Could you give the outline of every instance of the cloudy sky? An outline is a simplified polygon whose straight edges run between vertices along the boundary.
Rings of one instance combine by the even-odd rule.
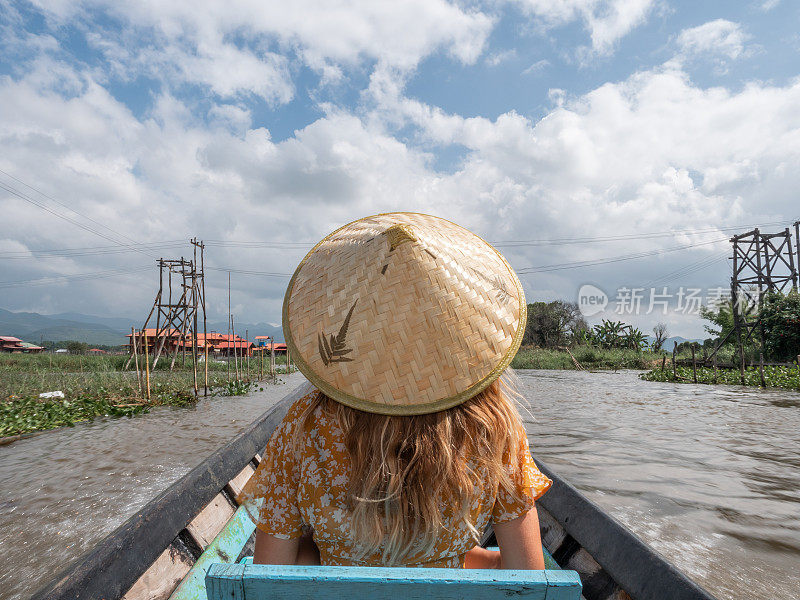
[[[227,314],[227,269],[232,271],[234,312],[240,320],[277,322],[287,276],[314,242],[339,225],[371,213],[405,210],[437,214],[466,226],[497,245],[520,274],[529,300],[576,299],[580,286],[591,283],[610,295],[609,308],[591,319],[615,316],[649,329],[657,321],[667,321],[672,334],[702,336],[701,321],[676,309],[679,287],[710,289],[729,284],[729,235],[754,225],[777,231],[800,219],[800,6],[788,0],[718,1],[638,0],[336,1],[324,0],[267,1],[119,2],[109,0],[0,2],[0,308],[144,318],[158,286],[154,258],[187,256],[192,235],[207,241],[207,294],[211,318]],[[616,315],[612,306],[620,288],[664,288],[672,298],[668,315],[647,311],[647,292],[639,315]]]

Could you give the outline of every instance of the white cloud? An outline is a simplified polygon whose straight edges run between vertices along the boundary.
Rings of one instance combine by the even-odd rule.
[[[732,60],[741,57],[745,51],[745,43],[750,37],[742,29],[740,24],[723,19],[717,19],[692,28],[685,29],[677,36],[677,44],[683,56],[703,55],[722,56]]]
[[[581,21],[591,36],[591,46],[580,53],[585,58],[589,58],[593,55],[606,55],[612,52],[617,42],[636,27],[644,23],[648,15],[656,4],[655,0],[516,0],[527,12],[533,16],[546,28],[561,26],[574,21]]]
[[[522,74],[527,75],[535,74],[539,73],[545,69],[550,63],[547,59],[542,59],[535,62],[528,67],[522,71]]]
[[[200,116],[167,89],[157,96],[152,111],[140,119],[108,93],[94,71],[64,64],[43,53],[20,78],[0,77],[0,144],[9,150],[0,159],[0,167],[117,230],[141,241],[175,240],[197,235],[208,240],[314,241],[341,223],[374,212],[400,210],[432,212],[461,223],[491,240],[569,237],[713,227],[797,217],[794,192],[800,185],[800,79],[780,87],[753,83],[736,92],[696,86],[677,62],[599,87],[580,97],[551,89],[552,110],[538,122],[512,111],[493,119],[461,116],[404,96],[408,61],[378,60],[361,108],[351,110],[324,105],[325,115],[279,143],[266,128],[253,128],[250,110],[235,98],[216,103]],[[139,315],[152,300],[153,283],[151,275],[33,289],[4,290],[4,307],[55,312],[69,309]],[[530,298],[552,293],[568,298],[588,279],[607,286],[652,279],[683,264],[726,249],[725,242],[662,258],[583,270],[525,275],[524,280]],[[0,205],[12,227],[3,232],[0,249],[94,246],[107,243],[22,201],[2,195]],[[620,245],[540,246],[504,250],[517,268],[602,257],[713,238],[708,235],[679,234],[673,239],[634,241]],[[5,281],[153,263],[151,256],[121,255],[6,261],[2,266]],[[208,264],[257,271],[288,272],[302,256],[302,250],[252,250],[210,246]],[[257,320],[277,319],[285,280],[234,275],[234,296]],[[435,152],[448,146],[466,149],[456,169],[448,173],[435,168]],[[224,313],[224,275],[211,271],[208,290],[212,310]]]
[[[493,25],[493,18],[476,10],[466,10],[443,0],[415,0],[404,2],[385,0],[365,0],[345,4],[314,0],[298,0],[292,3],[255,0],[232,0],[228,2],[113,2],[109,0],[86,0],[82,2],[39,2],[39,7],[55,26],[82,23],[91,43],[105,54],[117,74],[132,78],[142,72],[165,80],[203,84],[224,98],[246,93],[258,95],[271,102],[284,103],[291,99],[293,90],[286,57],[293,53],[303,62],[322,74],[324,83],[339,81],[343,67],[355,67],[365,60],[377,60],[402,69],[412,69],[425,56],[441,49],[462,63],[474,63],[483,51],[487,37]],[[121,22],[121,31],[115,28],[103,29],[96,26],[97,11]]]
[[[481,117],[465,118],[402,96],[390,82],[373,82],[377,108],[388,124],[415,123],[420,142],[432,147],[454,145],[468,148],[457,172],[440,180],[437,190],[463,207],[464,222],[481,230],[491,224],[490,239],[545,239],[691,229],[704,229],[797,218],[794,190],[800,183],[800,115],[793,108],[800,100],[800,79],[784,87],[753,84],[736,93],[720,88],[703,89],[692,82],[686,73],[672,65],[636,74],[621,82],[605,84],[585,95],[568,101],[561,90],[555,97],[556,108],[538,122],[510,111],[494,120]],[[658,241],[656,248],[719,240],[693,250],[639,262],[635,261],[583,270],[524,275],[527,293],[538,298],[544,290],[555,290],[559,296],[569,298],[583,281],[599,281],[608,286],[631,285],[655,279],[684,264],[728,252],[727,233],[681,234]],[[652,250],[653,240],[634,240],[622,245],[542,246],[504,249],[517,269]],[[724,285],[728,274],[724,261],[716,261],[714,269],[703,274],[701,285]]]
[[[494,53],[493,53],[486,57],[485,61],[487,65],[492,66],[496,66],[500,64],[509,60],[513,59],[517,54],[515,49],[512,49]]]

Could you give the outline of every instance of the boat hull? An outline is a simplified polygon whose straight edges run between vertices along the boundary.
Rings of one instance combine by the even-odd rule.
[[[303,384],[288,395],[242,433],[183,477],[33,595],[33,600],[146,600],[205,600],[203,580],[207,566],[213,562],[232,563],[252,553],[255,527],[234,499],[258,464],[261,451],[293,402],[307,393],[309,384]],[[583,595],[588,600],[714,600],[711,596],[541,462],[536,463],[555,483],[537,503],[543,546],[562,568],[577,571],[583,583]],[[487,532],[485,544],[492,545],[491,532]]]

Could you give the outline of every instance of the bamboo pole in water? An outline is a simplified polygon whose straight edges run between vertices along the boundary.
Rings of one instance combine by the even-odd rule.
[[[150,370],[149,365],[148,346],[147,333],[145,328],[144,335],[144,348],[145,360],[146,382],[146,386],[147,396],[148,402],[150,399]]]
[[[761,387],[766,387],[766,382],[764,374],[764,364],[763,351],[759,351],[759,370]]]
[[[717,360],[716,353],[715,353],[712,358],[713,364],[714,379],[713,380],[714,384],[718,384],[718,377]]]
[[[236,332],[235,327],[235,319],[231,316],[234,355],[234,364],[236,380],[239,381],[240,379],[239,367],[238,354],[238,344]]]
[[[139,395],[141,396],[142,392],[142,386],[138,357],[136,338],[135,334],[135,330],[132,326],[131,333],[132,353],[135,363],[137,382]]]
[[[228,331],[226,340],[230,345],[231,319],[231,308],[230,277],[230,272],[228,272],[228,306],[229,310],[228,327]],[[227,349],[228,350],[226,360],[227,378],[230,382],[230,346],[228,346]]]
[[[662,358],[662,365],[661,367],[662,375],[665,371],[665,366],[666,358],[666,354],[664,354]]]
[[[693,373],[693,383],[697,384],[697,382],[696,355],[694,343],[692,343],[691,346],[692,359]]]
[[[207,320],[205,300],[204,275],[204,243],[201,242],[200,247],[201,251],[200,256],[201,265],[200,269],[201,273],[201,295],[203,314],[204,348],[205,359],[204,364],[205,377],[204,382],[204,396],[208,396],[208,352],[207,329]]]
[[[673,379],[677,380],[676,363],[677,342],[674,342],[674,344],[672,354],[672,363]]]

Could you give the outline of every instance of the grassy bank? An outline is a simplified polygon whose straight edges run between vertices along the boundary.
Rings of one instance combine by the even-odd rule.
[[[586,370],[646,369],[651,367],[654,361],[660,359],[659,355],[649,352],[620,349],[601,349],[585,346],[578,346],[571,349],[573,356]],[[512,368],[519,369],[538,369],[575,370],[576,367],[568,352],[534,347],[522,347],[517,353],[511,364]]]
[[[92,356],[0,354],[0,438],[75,424],[82,421],[89,421],[99,416],[131,416],[147,412],[151,407],[160,405],[187,406],[194,404],[192,363],[188,358],[184,366],[178,358],[174,371],[170,372],[168,361],[161,361],[151,376],[151,391],[149,399],[140,391],[135,372],[121,370],[128,358],[124,356]],[[215,395],[241,395],[251,390],[250,380],[258,380],[258,362],[251,359],[249,375],[241,366],[238,380],[232,363],[230,378],[226,363],[209,362],[209,385]],[[40,399],[39,393],[57,391],[63,392],[64,398]],[[198,364],[198,383],[202,395],[204,364]],[[285,359],[280,369],[285,371]]]
[[[800,374],[797,367],[779,366],[764,366],[764,377],[768,387],[775,387],[800,390]],[[741,385],[740,371],[735,369],[717,369],[716,374],[713,368],[707,367],[697,367],[697,383],[712,384]],[[641,375],[642,379],[649,381],[688,383],[693,383],[693,367],[679,366],[675,369],[677,377],[673,375],[671,367],[668,361],[667,368],[663,370],[659,367]],[[745,370],[745,386],[761,386],[761,381],[759,371],[757,367],[750,367]]]

